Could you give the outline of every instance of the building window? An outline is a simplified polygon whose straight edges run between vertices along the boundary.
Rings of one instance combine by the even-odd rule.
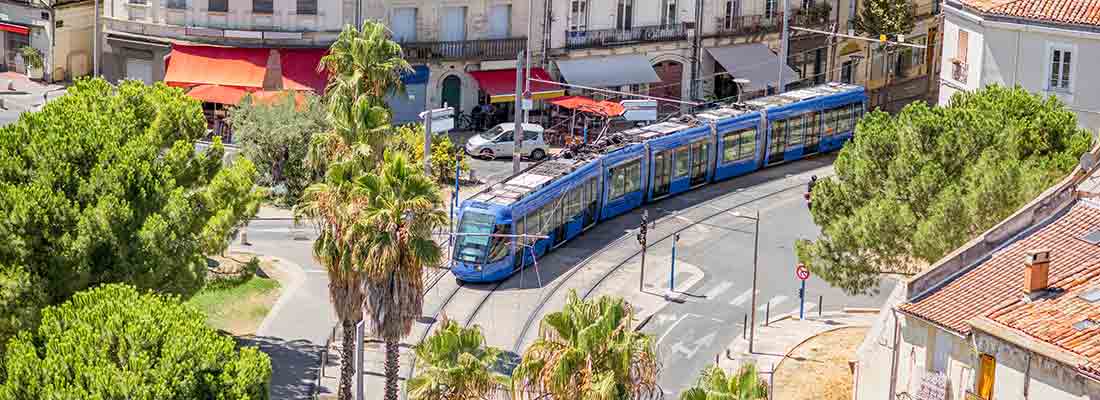
[[[467,8],[463,6],[461,7],[446,7],[442,8],[442,20],[441,29],[443,41],[462,41],[466,40],[466,22],[465,20]]]
[[[489,12],[489,39],[502,39],[510,37],[511,31],[511,5],[500,5],[490,7]]]
[[[805,10],[809,10],[815,6],[815,1],[813,0],[802,0],[801,5],[802,3],[802,9]]]
[[[393,36],[393,40],[399,43],[414,42],[417,40],[417,30],[416,28],[418,8],[406,7],[408,8],[395,8],[391,17],[391,28]]]
[[[664,26],[671,26],[679,23],[678,15],[679,16],[676,0],[662,0],[661,23]]]
[[[571,3],[571,8],[569,20],[569,30],[574,31],[583,31],[587,30],[587,0],[573,0]]]
[[[617,29],[622,30],[628,30],[632,29],[633,23],[633,6],[634,0],[619,0],[618,2]]]
[[[228,12],[228,0],[209,0],[208,11],[215,12]]]
[[[1070,91],[1072,80],[1071,69],[1073,58],[1073,51],[1064,47],[1059,47],[1051,50],[1049,82],[1049,89],[1057,91]]]
[[[857,62],[853,60],[848,60],[843,63],[841,69],[841,82],[850,84],[853,83],[854,72],[857,66]]]
[[[741,3],[737,0],[726,0],[726,15],[725,22],[721,27],[728,29],[732,29],[741,25],[739,19],[741,12]]]
[[[991,400],[994,386],[996,361],[993,356],[986,354],[982,354],[980,357],[980,363],[978,377],[975,388],[978,396],[983,399],[987,400]]]
[[[299,15],[317,15],[317,0],[297,0],[296,3],[297,7],[295,12]]]
[[[165,4],[167,8],[172,9],[186,9],[187,5],[186,0],[167,0]]]
[[[253,0],[253,13],[258,14],[269,14],[273,13],[273,0]]]
[[[776,17],[778,12],[778,0],[766,0],[765,5],[765,19],[770,19]]]

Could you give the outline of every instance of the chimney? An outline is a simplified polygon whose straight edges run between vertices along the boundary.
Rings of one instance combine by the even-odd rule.
[[[1030,295],[1047,289],[1049,279],[1050,253],[1050,249],[1037,249],[1028,251],[1025,259],[1024,282],[1024,292]]]

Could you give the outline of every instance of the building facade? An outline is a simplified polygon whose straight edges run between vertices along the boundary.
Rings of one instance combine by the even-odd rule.
[[[20,47],[30,46],[42,53],[43,65],[40,78],[50,81],[58,81],[86,75],[92,73],[94,13],[92,1],[81,1],[47,3],[35,1],[21,2],[0,2],[0,54],[4,57],[0,61],[0,69],[28,73],[27,69],[20,54]],[[29,74],[38,79],[36,72]]]
[[[880,399],[994,400],[1008,399],[1100,400],[1100,358],[1094,349],[1100,346],[1100,324],[1091,319],[1100,313],[1100,302],[1087,299],[1091,289],[1100,301],[1100,242],[1085,239],[1100,227],[1100,203],[1093,199],[1100,191],[1092,181],[1097,171],[1077,171],[1001,222],[896,289],[857,351],[854,394],[855,400]]]
[[[1017,2],[960,0],[949,0],[944,4],[945,32],[939,102],[945,105],[955,93],[975,90],[989,84],[1020,86],[1034,93],[1057,97],[1078,114],[1078,124],[1091,130],[1100,129],[1100,82],[1084,78],[1080,72],[1094,61],[1100,61],[1100,17],[1081,11],[1083,1],[1035,0]]]
[[[357,20],[356,5],[362,5],[359,0],[123,0],[103,3],[101,47],[101,75],[112,81],[129,78],[150,83],[165,80],[167,60],[174,43],[197,45],[211,45],[244,48],[328,48],[345,24],[355,24]]]

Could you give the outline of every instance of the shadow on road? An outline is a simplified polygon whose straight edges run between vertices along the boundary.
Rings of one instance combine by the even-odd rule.
[[[316,382],[322,347],[305,340],[286,341],[280,338],[261,336],[244,336],[235,338],[240,346],[256,346],[270,357],[273,371],[269,393],[271,399],[305,399],[312,398]]]

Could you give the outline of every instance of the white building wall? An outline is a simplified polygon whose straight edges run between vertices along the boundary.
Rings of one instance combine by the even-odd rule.
[[[317,0],[317,15],[298,15],[296,11],[297,5],[296,0],[274,0],[274,12],[270,14],[254,13],[252,0],[228,0],[228,12],[217,12],[209,11],[209,0],[187,0],[185,9],[166,8],[167,0],[148,0],[148,4],[133,4],[127,1],[115,1],[105,2],[104,17],[162,25],[188,26],[224,29],[294,31],[338,31],[347,23],[353,22],[354,15],[344,11],[354,11],[354,7],[348,10],[344,3],[350,0]]]
[[[942,64],[940,104],[946,104],[952,94],[959,89],[974,90],[986,85],[995,84],[1010,86],[1019,85],[1034,93],[1056,96],[1078,115],[1079,125],[1095,131],[1100,128],[1100,81],[1091,78],[1091,66],[1100,64],[1100,33],[1094,33],[1021,24],[990,21],[949,7],[945,7],[944,55]],[[1063,48],[1072,51],[1071,73],[1072,79],[1071,87],[1068,91],[1052,90],[1049,83],[1052,52],[1053,48]],[[956,53],[958,33],[959,28],[970,31],[969,74],[965,85],[951,78],[951,60]]]

